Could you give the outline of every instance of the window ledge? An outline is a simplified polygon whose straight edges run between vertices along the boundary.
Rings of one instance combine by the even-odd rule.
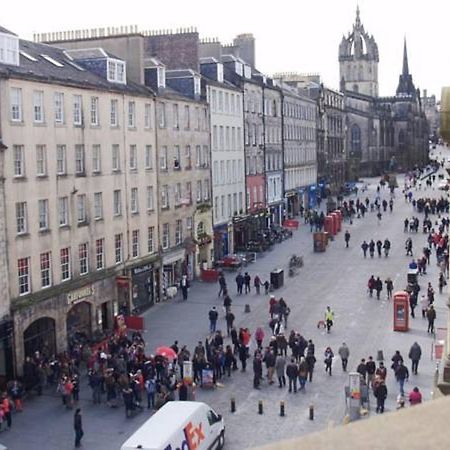
[[[115,219],[123,217],[122,216],[121,212],[120,214],[114,214],[113,217]]]
[[[23,233],[18,233],[16,234],[16,238],[22,238],[29,237],[30,233],[29,235],[29,232],[21,232]]]
[[[57,173],[57,177],[60,178],[68,177],[67,176],[68,174],[66,173]]]
[[[161,206],[161,210],[169,210],[170,208],[170,206]]]
[[[78,172],[74,174],[76,175],[74,176],[79,177],[86,177],[86,172]]]
[[[102,217],[97,217],[93,219],[96,221],[94,222],[103,222],[104,220],[104,218]]]
[[[68,230],[70,229],[70,225],[66,224],[62,225],[59,225],[59,229],[62,230]]]
[[[46,229],[39,229],[38,231],[39,235],[43,235],[50,234],[51,230],[48,228],[44,228]]]
[[[92,174],[93,176],[97,176],[101,175],[101,171],[100,170],[98,171],[93,171]]]
[[[84,227],[89,225],[89,221],[87,220],[85,220],[81,222],[77,222],[77,227],[82,228],[80,227]]]
[[[48,175],[46,174],[42,174],[38,175],[35,177],[39,180],[43,180],[48,179]]]
[[[14,176],[13,178],[13,182],[22,182],[27,181],[27,177],[24,175],[22,176]]]
[[[33,122],[33,126],[38,127],[46,127],[47,125],[47,123],[45,122]]]
[[[147,209],[147,214],[149,215],[153,214],[155,210],[153,209]]]
[[[139,211],[131,211],[131,215],[134,216],[135,216],[139,215]]]
[[[22,120],[18,121],[14,120],[10,120],[10,125],[13,126],[25,126],[25,122]]]
[[[153,167],[147,167],[146,166],[145,171],[150,172],[151,172],[153,171]]]

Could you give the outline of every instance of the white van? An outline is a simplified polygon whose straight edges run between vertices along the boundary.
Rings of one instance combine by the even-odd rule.
[[[172,401],[167,403],[148,420],[122,445],[121,450],[209,450],[222,449],[225,441],[225,428],[223,418],[203,402]]]

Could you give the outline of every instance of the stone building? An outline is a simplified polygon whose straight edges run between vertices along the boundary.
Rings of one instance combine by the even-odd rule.
[[[339,48],[339,54],[341,89],[345,96],[348,160],[348,178],[355,179],[362,175],[378,175],[395,167],[402,170],[407,170],[426,162],[428,149],[428,125],[419,94],[415,87],[409,70],[406,46],[406,40],[404,46],[403,65],[396,94],[392,97],[378,97],[378,71],[379,55],[377,45],[373,37],[366,32],[361,22],[358,7],[352,32],[342,38]]]
[[[224,71],[222,62],[212,57],[200,59],[200,65],[207,102],[210,106],[212,187],[214,240],[214,260],[220,260],[225,255],[234,253],[233,218],[245,214],[245,170],[243,124],[243,94],[240,89],[224,79]]]
[[[437,143],[440,133],[440,119],[439,102],[437,102],[435,95],[428,96],[428,93],[426,89],[424,89],[423,94],[421,98],[421,102],[423,106],[426,117],[429,123],[430,129],[430,139]]]
[[[3,234],[0,244],[6,242],[7,267],[9,282],[2,298],[9,300],[10,313],[13,320],[16,370],[20,373],[24,357],[39,349],[50,355],[64,350],[81,336],[98,337],[105,331],[112,329],[114,316],[120,311],[139,310],[151,305],[159,296],[158,278],[159,264],[157,241],[158,232],[157,209],[156,145],[154,92],[144,86],[133,83],[128,78],[126,61],[98,47],[75,51],[66,51],[46,45],[22,40],[11,34],[8,50],[11,59],[0,61],[0,81],[1,111],[0,134],[7,149],[3,150],[4,216],[7,227],[0,227]]]

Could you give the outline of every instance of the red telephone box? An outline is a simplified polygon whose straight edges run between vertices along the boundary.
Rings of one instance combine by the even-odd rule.
[[[340,232],[342,227],[342,212],[339,210],[334,211],[335,215],[336,214],[338,219],[337,232]]]
[[[393,297],[393,327],[394,331],[409,331],[409,294],[405,291],[400,291],[395,293]]]
[[[327,215],[324,220],[324,230],[328,233],[333,236],[336,233],[333,233],[333,221],[332,217]]]
[[[339,218],[338,215],[334,212],[330,214],[333,220],[333,225],[335,233],[336,235],[340,230]]]

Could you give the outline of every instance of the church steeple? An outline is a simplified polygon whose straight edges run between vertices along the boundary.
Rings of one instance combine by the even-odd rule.
[[[403,62],[402,75],[405,76],[409,75],[409,69],[408,62],[407,49],[406,36],[404,39],[404,43]]]
[[[358,29],[361,25],[360,16],[360,12],[359,5],[357,5],[356,14],[356,20],[355,24]]]

